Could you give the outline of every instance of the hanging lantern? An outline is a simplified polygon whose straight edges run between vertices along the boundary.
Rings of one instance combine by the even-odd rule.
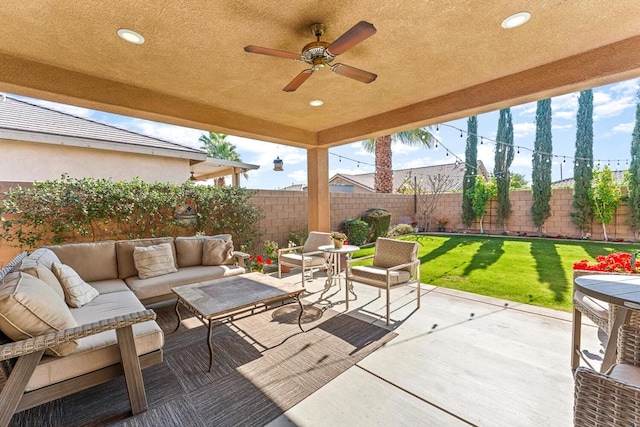
[[[274,171],[283,171],[283,159],[282,161],[279,157],[279,155],[273,162],[274,167],[273,168]]]

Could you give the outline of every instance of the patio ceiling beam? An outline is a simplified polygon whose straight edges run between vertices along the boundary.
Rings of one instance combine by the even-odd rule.
[[[317,145],[316,133],[280,124],[264,119],[248,116],[241,113],[214,107],[139,87],[81,73],[5,54],[0,53],[0,91],[18,94],[123,115],[182,126],[274,142],[302,148],[313,147]]]

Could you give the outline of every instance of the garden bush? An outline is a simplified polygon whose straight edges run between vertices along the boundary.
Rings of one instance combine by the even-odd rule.
[[[389,230],[391,218],[391,213],[384,209],[380,208],[373,208],[367,210],[361,218],[369,225],[369,241],[375,241],[379,237],[387,236]]]
[[[388,236],[389,237],[395,237],[403,235],[409,235],[414,233],[414,228],[412,225],[408,224],[398,224],[389,231]]]
[[[59,180],[36,182],[29,188],[17,186],[9,190],[0,204],[0,213],[2,217],[3,239],[22,248],[29,249],[46,244],[56,244],[75,241],[96,241],[110,239],[128,239],[163,236],[193,235],[197,232],[208,235],[230,233],[239,244],[251,244],[258,236],[257,224],[264,214],[252,201],[253,194],[242,188],[228,187],[196,186],[189,182],[179,185],[167,183],[147,183],[137,179],[129,181],[117,181],[93,178],[72,178],[64,174]],[[185,224],[175,216],[177,206],[184,200],[189,200],[196,212],[191,223]]]
[[[359,219],[349,219],[341,222],[341,230],[347,235],[349,243],[358,246],[363,245],[367,240],[369,230],[369,226],[366,222]]]

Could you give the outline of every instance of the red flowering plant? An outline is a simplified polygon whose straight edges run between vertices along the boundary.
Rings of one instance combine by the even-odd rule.
[[[261,255],[255,255],[251,254],[247,262],[247,266],[250,271],[263,272],[264,265],[271,265],[273,261],[269,258],[266,258]]]
[[[638,262],[634,260],[635,268],[631,266],[632,253],[615,252],[608,255],[600,255],[595,258],[596,262],[592,264],[587,260],[582,260],[573,264],[573,270],[580,270],[602,272],[620,273],[635,274],[639,272],[635,269],[640,266]]]

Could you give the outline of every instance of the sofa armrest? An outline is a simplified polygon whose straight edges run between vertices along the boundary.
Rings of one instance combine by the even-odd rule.
[[[143,311],[115,317],[55,332],[6,344],[0,346],[0,361],[15,358],[39,351],[43,351],[50,347],[54,347],[63,343],[113,329],[119,329],[151,320],[155,320],[156,316],[154,310],[149,309]]]
[[[247,265],[246,260],[250,258],[250,254],[244,252],[238,251],[233,251],[233,256],[237,265],[246,269]]]

